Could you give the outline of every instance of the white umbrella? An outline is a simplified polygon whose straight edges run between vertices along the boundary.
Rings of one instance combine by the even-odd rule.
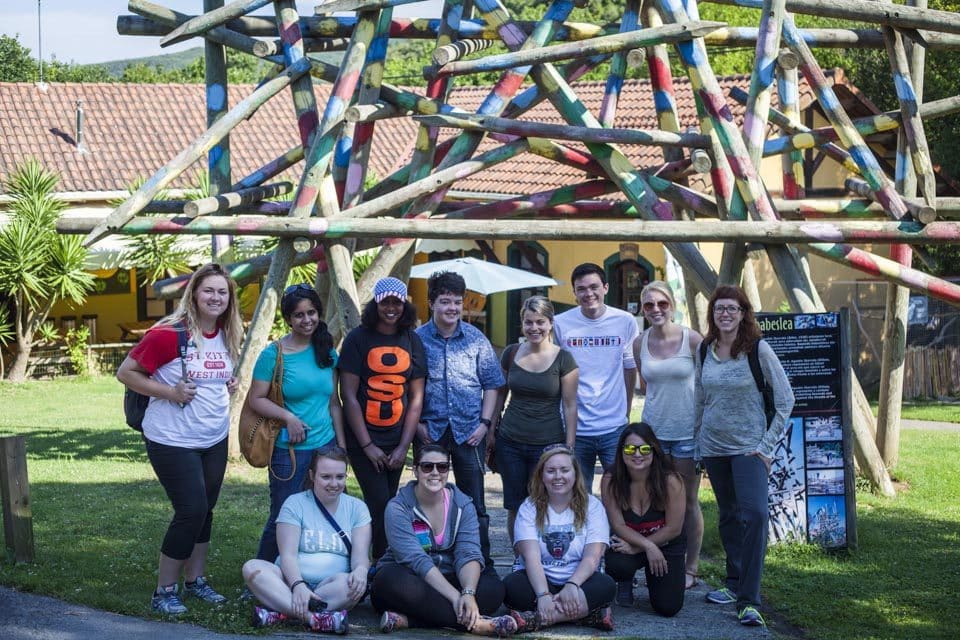
[[[445,271],[458,273],[465,279],[467,289],[485,295],[497,292],[521,289],[554,286],[558,284],[555,280],[523,270],[469,257],[426,263],[413,266],[410,273],[411,278],[428,279],[434,272]]]

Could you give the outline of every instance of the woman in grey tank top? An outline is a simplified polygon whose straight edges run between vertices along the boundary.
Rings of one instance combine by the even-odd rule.
[[[696,368],[694,355],[703,338],[696,330],[674,323],[675,301],[670,287],[662,281],[654,281],[645,286],[641,293],[642,312],[649,326],[633,343],[634,356],[646,392],[642,420],[652,427],[664,451],[684,480],[686,500],[685,506],[684,531],[687,539],[685,588],[698,585],[697,571],[703,531],[703,519],[698,499],[700,474],[694,459],[695,397],[694,393]]]

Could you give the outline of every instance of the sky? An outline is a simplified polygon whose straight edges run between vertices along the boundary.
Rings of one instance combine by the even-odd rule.
[[[127,58],[143,57],[192,48],[202,44],[202,39],[192,39],[181,44],[161,49],[157,37],[120,36],[116,31],[116,19],[118,15],[130,14],[126,0],[0,0],[0,33],[11,36],[19,35],[19,42],[30,50],[34,59],[41,53],[38,44],[38,5],[41,14],[42,58],[48,61],[53,57],[63,62],[95,63]],[[426,0],[394,8],[394,16],[438,17],[443,0]],[[203,0],[153,0],[157,3],[183,13],[191,14],[200,13],[203,6]],[[301,15],[314,15],[314,9],[320,0],[296,3]],[[270,7],[255,12],[272,15]]]

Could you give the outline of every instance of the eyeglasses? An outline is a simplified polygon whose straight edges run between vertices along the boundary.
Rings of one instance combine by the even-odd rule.
[[[642,309],[645,311],[653,311],[655,307],[661,310],[666,310],[670,308],[670,302],[665,300],[660,300],[655,303],[650,301],[642,303]]]
[[[728,314],[732,315],[743,310],[742,306],[732,305],[716,305],[713,311],[715,315]]]
[[[291,294],[298,291],[313,292],[314,288],[310,285],[306,283],[298,283],[300,284],[289,285],[284,291],[284,296]]]
[[[432,473],[435,469],[439,474],[444,474],[448,472],[450,467],[450,464],[446,462],[419,462],[418,467],[421,473],[427,474]]]
[[[628,456],[632,456],[638,453],[641,455],[649,455],[652,451],[652,446],[647,444],[639,445],[627,444],[622,447],[622,453]]]

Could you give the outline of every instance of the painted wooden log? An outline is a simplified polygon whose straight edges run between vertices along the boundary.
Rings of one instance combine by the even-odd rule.
[[[294,190],[291,182],[283,182],[222,193],[214,196],[187,202],[183,209],[184,214],[190,217],[195,217],[221,211],[231,210],[237,207],[284,195]]]
[[[304,156],[303,145],[297,145],[260,168],[256,170],[233,185],[231,190],[238,190],[258,186],[273,177],[285,171],[289,168],[300,162]]]
[[[477,52],[485,50],[495,44],[494,40],[481,39],[474,38],[453,41],[435,48],[431,55],[434,65],[441,66],[460,59]]]
[[[128,10],[159,23],[168,32],[180,25],[184,24],[192,18],[188,15],[174,11],[166,7],[144,0],[129,0]],[[221,44],[246,53],[254,54],[257,41],[254,38],[226,27],[216,27],[202,34],[207,40]]]
[[[606,82],[598,119],[603,127],[610,128],[614,126],[617,107],[626,72],[628,51],[621,50],[615,53],[611,61],[610,70]],[[620,32],[625,33],[639,29],[640,0],[626,0],[620,26]]]
[[[788,118],[791,125],[795,127],[800,125],[800,116],[798,71],[796,66],[785,68],[781,65],[777,74],[778,96],[784,116]],[[802,199],[805,194],[806,180],[802,152],[798,150],[791,150],[782,154],[781,159],[783,174],[783,194],[786,199]],[[764,155],[766,155],[766,145],[764,145]]]
[[[112,212],[104,221],[85,238],[84,244],[88,246],[123,224],[142,209],[154,196],[204,154],[234,127],[255,111],[271,97],[275,95],[309,70],[309,61],[303,59],[292,64],[283,75],[260,87],[239,103],[205,132],[188,147],[182,151],[149,179],[129,198]]]
[[[159,43],[162,48],[178,43],[222,25],[232,19],[251,12],[270,4],[272,0],[236,0],[229,4],[192,18],[172,31],[161,39]]]
[[[751,74],[750,87],[743,124],[745,141],[747,153],[753,165],[758,167],[761,160],[775,75],[776,60],[780,49],[780,36],[785,0],[764,0],[755,53],[755,62]]]
[[[916,220],[924,224],[932,222],[936,219],[937,215],[936,210],[925,202],[920,200],[903,198],[903,201],[910,215]],[[873,199],[883,206],[883,203],[879,201],[870,185],[865,181],[861,179],[853,177],[849,177],[844,181],[844,185],[847,190],[862,197]]]
[[[510,69],[523,66],[617,52],[629,49],[656,44],[673,43],[701,35],[724,24],[723,23],[700,21],[679,25],[665,25],[660,27],[599,37],[584,41],[545,46],[511,53],[489,56],[475,60],[451,62],[437,69],[437,75],[457,75]]]
[[[420,0],[321,0],[320,4],[315,5],[315,15],[327,15],[338,12],[365,12],[378,9],[382,10],[402,5],[422,1]]]
[[[206,124],[209,128],[228,111],[228,84],[226,62],[226,48],[221,44],[204,40],[204,66],[206,90]],[[229,190],[231,185],[231,163],[230,140],[229,135],[224,137],[208,151],[207,161],[210,195],[215,196]],[[218,260],[230,249],[230,238],[225,236],[212,236],[211,241],[211,255],[214,260]],[[214,10],[223,6],[223,0],[204,0],[203,5],[204,11]]]

